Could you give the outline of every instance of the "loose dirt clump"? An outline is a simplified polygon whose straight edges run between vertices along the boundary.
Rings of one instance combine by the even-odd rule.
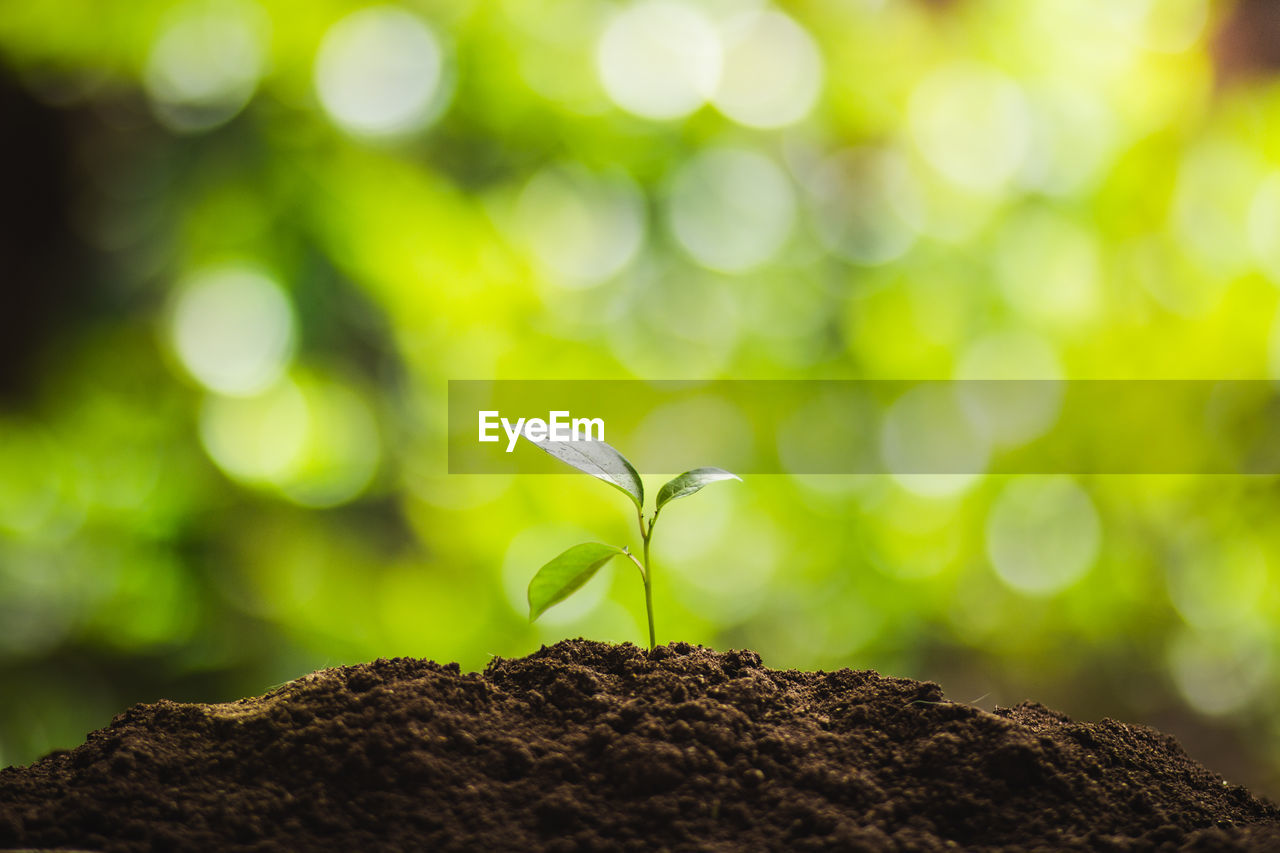
[[[719,652],[678,642],[652,651],[579,640],[559,643],[520,660],[495,659],[482,674],[461,673],[457,665],[401,658],[319,671],[257,698],[219,705],[160,703],[132,707],[78,748],[0,772],[0,848],[59,847],[102,851],[233,850],[649,851],[654,850],[1028,850],[1153,851],[1280,850],[1280,808],[1218,778],[1190,759],[1172,738],[1150,729],[1116,722],[1079,723],[1035,703],[989,713],[946,700],[937,685],[859,671],[807,672],[768,670],[754,652]]]

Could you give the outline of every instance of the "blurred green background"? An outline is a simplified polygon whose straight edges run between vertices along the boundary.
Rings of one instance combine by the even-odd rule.
[[[0,616],[0,767],[74,745],[130,703],[164,698],[217,702],[255,693],[320,667],[402,654],[480,666],[568,636],[643,642],[643,598],[627,566],[616,566],[530,627],[523,590],[540,563],[579,540],[632,541],[625,499],[588,477],[448,476],[444,470],[445,391],[449,378],[1266,378],[1280,374],[1277,297],[1280,269],[1280,20],[1271,3],[1188,0],[805,0],[778,6],[747,0],[405,2],[389,6],[330,0],[7,0],[0,9]],[[986,707],[1032,698],[1080,717],[1108,716],[1162,727],[1231,780],[1280,796],[1280,490],[1270,477],[975,477],[943,483],[879,477],[770,476],[718,488],[666,512],[655,550],[658,639],[757,649],[772,667],[858,668],[939,681],[952,698]]]

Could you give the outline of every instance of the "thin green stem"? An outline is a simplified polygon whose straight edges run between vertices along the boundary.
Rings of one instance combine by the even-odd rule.
[[[635,555],[630,551],[628,547],[624,546],[622,550],[625,556],[633,562],[641,576],[643,582],[646,575],[645,567]]]
[[[647,526],[642,510],[637,506],[637,520],[643,544],[643,564],[642,575],[644,587],[646,610],[649,634],[649,644],[651,652],[656,646],[656,639],[652,600],[652,589],[651,566],[649,551],[653,528],[659,512],[655,511]]]
[[[650,651],[654,649],[656,645],[652,600],[651,573],[651,565],[649,553],[650,535],[645,534],[643,538],[643,560],[645,568],[644,577],[644,584],[645,600],[648,623]],[[652,525],[648,533],[652,533]]]

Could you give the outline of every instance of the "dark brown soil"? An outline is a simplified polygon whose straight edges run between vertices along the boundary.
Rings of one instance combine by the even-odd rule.
[[[757,655],[675,644],[652,651],[578,640],[563,642],[520,660],[495,660],[483,674],[462,674],[457,666],[404,658],[320,671],[257,698],[219,705],[160,703],[130,708],[76,749],[0,772],[0,847],[65,847],[94,850],[783,850],[1280,850],[1280,809],[1221,779],[1189,759],[1170,736],[1109,720],[1080,724],[1035,703],[990,713],[945,700],[938,685],[847,670],[814,673],[766,669]]]

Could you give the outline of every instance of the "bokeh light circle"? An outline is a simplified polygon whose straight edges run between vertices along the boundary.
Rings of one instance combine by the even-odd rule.
[[[1088,322],[1097,317],[1102,300],[1104,268],[1097,237],[1090,229],[1058,213],[1039,209],[1021,211],[1004,224],[998,240],[995,264],[998,282],[1008,304],[1027,319],[1053,327],[1074,327]]]
[[[1030,150],[1032,131],[1032,121],[1025,98],[1017,83],[995,70],[978,65],[958,64],[939,69],[924,79],[912,93],[909,105],[909,126],[912,138],[927,162],[952,183],[971,191],[993,193],[1000,191],[1022,168]]]
[[[1016,477],[1009,482],[993,504],[986,523],[986,548],[993,567],[1002,581],[1015,590],[1033,596],[1049,596],[1064,589],[1083,577],[1097,558],[1101,541],[1101,524],[1093,502],[1085,491],[1067,475]]]
[[[189,132],[208,130],[229,120],[245,106],[253,95],[266,64],[267,19],[260,7],[245,0],[196,0],[177,7],[151,47],[143,77],[143,82],[157,118],[171,130]]]
[[[256,486],[273,486],[286,498],[305,507],[335,506],[350,501],[364,491],[377,471],[381,456],[381,442],[374,414],[361,397],[350,389],[334,381],[311,378],[296,381],[286,378],[255,397],[208,396],[201,409],[200,436],[207,453],[222,470],[237,481]]]
[[[1113,108],[1087,86],[1065,82],[1043,83],[1028,88],[1027,95],[1031,126],[1029,152],[1019,177],[1020,185],[1057,197],[1080,196],[1094,187],[1117,152],[1119,123]]]
[[[307,437],[308,419],[306,400],[295,382],[284,380],[260,394],[250,397],[229,397],[211,394],[201,407],[199,426],[201,441],[207,453],[222,470],[235,479],[248,483],[273,483],[282,481],[299,463]]]
[[[596,62],[601,82],[610,99],[627,111],[644,118],[659,120],[680,118],[701,107],[713,93],[720,78],[722,61],[721,42],[712,21],[694,5],[672,0],[648,0],[622,8],[608,23],[597,45]]]
[[[1268,376],[1273,379],[1280,379],[1280,310],[1273,317],[1268,342]]]
[[[1210,716],[1224,715],[1240,710],[1261,693],[1267,684],[1271,669],[1272,651],[1265,635],[1242,626],[1213,632],[1205,632],[1186,629],[1174,635],[1165,654],[1172,681],[1188,705],[1203,714]]]
[[[515,227],[519,237],[548,275],[558,284],[572,288],[590,287],[614,276],[630,263],[641,247],[645,234],[645,205],[643,195],[631,180],[622,175],[595,176],[575,164],[547,168],[537,173],[524,186],[515,204]]]
[[[1210,631],[1261,620],[1266,604],[1270,573],[1265,547],[1243,530],[1228,538],[1222,538],[1194,528],[1174,537],[1177,550],[1168,561],[1166,572],[1169,597],[1178,613],[1193,628]]]
[[[989,465],[990,441],[970,419],[961,399],[946,383],[922,383],[905,392],[890,406],[881,423],[879,441],[881,457],[887,470],[902,487],[915,494],[931,497],[944,497],[957,494],[969,488]]]
[[[441,113],[448,99],[444,50],[439,39],[422,19],[404,9],[392,6],[373,6],[353,13],[335,23],[323,37],[315,62],[314,81],[319,101],[333,122],[352,135],[370,137],[398,136],[422,130]]]
[[[251,395],[263,391],[279,378],[291,359],[294,341],[294,315],[289,300],[280,286],[264,272],[253,267],[235,265],[208,269],[195,274],[180,284],[171,320],[170,334],[173,346],[182,364],[190,375],[210,390],[227,395]]]
[[[823,65],[817,45],[807,31],[790,17],[776,10],[746,12],[729,18],[720,27],[720,38],[723,45],[723,68],[718,85],[711,99],[714,106],[722,113],[740,124],[757,128],[777,128],[796,123],[809,114],[817,101],[822,85]]]
[[[330,380],[312,379],[302,383],[308,418],[307,440],[297,466],[278,484],[282,493],[295,503],[312,508],[336,506],[353,500],[365,491],[377,473],[381,459],[381,440],[375,415],[361,395],[342,383]]]
[[[1262,270],[1273,284],[1280,286],[1280,240],[1275,239],[1280,232],[1280,172],[1273,172],[1259,185],[1250,205],[1247,220],[1250,244]]]
[[[1148,50],[1163,53],[1180,53],[1191,49],[1197,42],[1210,18],[1208,0],[1125,0],[1105,4],[1100,10],[1104,18],[1114,25],[1134,43]]]
[[[702,151],[680,168],[671,184],[668,202],[670,227],[679,244],[703,267],[721,272],[740,273],[761,265],[776,255],[791,234],[795,217],[796,201],[791,182],[773,160],[754,150],[737,148],[711,148]]]
[[[766,518],[760,517],[753,524],[741,526],[731,537],[721,538],[714,558],[703,559],[682,572],[678,564],[672,564],[671,587],[674,596],[693,612],[703,613],[720,622],[730,624],[749,618],[769,605],[771,590],[770,581],[778,571],[780,558],[784,545],[776,525]]]
[[[1042,435],[1055,423],[1060,413],[1065,390],[1062,366],[1053,348],[1047,340],[1026,330],[1008,330],[983,336],[969,344],[961,355],[956,370],[956,379],[965,381],[959,393],[970,416],[997,445],[1017,445]]]
[[[1242,140],[1221,133],[1200,135],[1181,152],[1169,215],[1175,239],[1191,261],[1211,278],[1223,279],[1252,272],[1256,266],[1255,252],[1260,238],[1266,246],[1275,242],[1273,236],[1264,232],[1273,211],[1269,210],[1271,199],[1270,167],[1259,151]],[[1268,253],[1264,250],[1262,257],[1265,264]]]

